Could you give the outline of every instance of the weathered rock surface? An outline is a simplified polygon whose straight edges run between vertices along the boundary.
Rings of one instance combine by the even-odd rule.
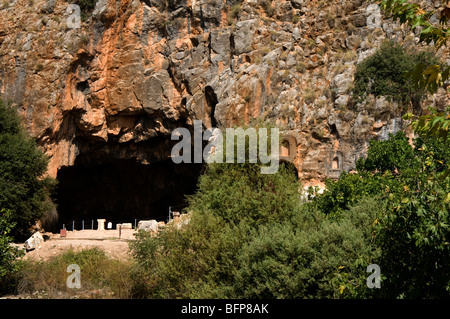
[[[189,1],[123,0],[98,0],[92,12],[84,12],[80,28],[69,28],[67,22],[71,15],[66,1],[44,0],[14,0],[0,8],[0,93],[5,100],[11,100],[23,115],[26,126],[50,157],[49,175],[56,176],[60,168],[73,166],[75,161],[100,162],[106,158],[134,159],[143,164],[153,164],[170,158],[170,133],[177,127],[191,127],[193,119],[201,119],[206,126],[228,127],[261,119],[276,123],[287,136],[295,137],[295,145],[289,147],[291,159],[298,170],[300,179],[306,184],[320,184],[328,177],[336,178],[341,171],[353,168],[357,159],[364,155],[370,138],[386,138],[388,133],[402,128],[401,115],[385,101],[372,99],[367,106],[349,107],[352,82],[356,64],[375,50],[383,40],[394,37],[407,44],[417,45],[417,36],[404,27],[383,18],[377,5],[358,0],[328,1],[294,0],[267,1],[263,0],[230,1],[220,0]],[[428,101],[438,107],[447,104],[446,92],[440,92]]]
[[[158,231],[158,222],[155,220],[140,220],[138,224],[138,230],[152,231],[153,232],[157,233]]]
[[[33,250],[37,248],[43,241],[44,243],[44,239],[40,232],[36,232],[25,242],[24,246],[27,252],[28,251]]]

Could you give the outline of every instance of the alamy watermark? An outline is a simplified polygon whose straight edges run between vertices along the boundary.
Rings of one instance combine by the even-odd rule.
[[[231,163],[261,163],[261,174],[274,174],[278,171],[279,165],[279,129],[277,128],[227,128],[225,130],[225,139],[221,130],[217,128],[212,128],[208,129],[203,132],[202,121],[194,120],[194,129],[193,144],[191,132],[186,128],[178,128],[173,131],[171,137],[172,140],[181,140],[171,149],[171,157],[174,163],[202,163],[203,161],[207,163]],[[203,148],[203,141],[208,141],[207,145]]]
[[[71,4],[67,7],[66,11],[69,15],[69,16],[66,21],[67,25],[68,28],[72,29],[76,29],[81,28],[81,10],[79,5],[75,4]]]
[[[71,273],[68,277],[66,281],[66,286],[71,289],[76,288],[78,289],[81,288],[81,270],[79,265],[75,264],[71,264],[67,267],[66,272]]]
[[[381,272],[380,267],[376,264],[370,264],[367,268],[366,272],[371,273],[373,273],[367,278],[366,283],[367,287],[371,289],[376,288],[381,288]]]

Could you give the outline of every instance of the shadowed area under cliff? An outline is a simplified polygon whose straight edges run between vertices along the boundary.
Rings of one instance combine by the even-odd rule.
[[[53,226],[53,231],[58,231],[65,224],[70,223],[74,220],[80,222],[84,220],[90,224],[91,220],[103,218],[114,223],[129,222],[134,220],[147,219],[165,220],[168,215],[169,206],[178,207],[185,205],[185,195],[194,193],[202,165],[190,164],[174,164],[171,160],[167,160],[147,165],[141,164],[134,160],[114,159],[95,166],[86,166],[75,162],[74,166],[61,168],[58,173],[59,186],[55,198],[58,208],[59,219],[58,224]]]

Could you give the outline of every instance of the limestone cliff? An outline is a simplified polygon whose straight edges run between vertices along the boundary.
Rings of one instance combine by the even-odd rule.
[[[382,98],[368,102],[369,107],[348,108],[350,92],[356,64],[369,55],[387,38],[395,38],[409,46],[416,46],[419,39],[406,28],[383,18],[378,6],[362,0],[243,0],[93,0],[91,8],[83,7],[81,27],[76,29],[68,21],[74,16],[69,3],[61,0],[4,0],[0,12],[0,93],[4,99],[11,100],[20,109],[27,127],[51,159],[49,174],[56,177],[59,171],[77,163],[92,167],[107,163],[109,159],[136,160],[142,164],[155,164],[170,158],[170,133],[174,128],[191,126],[193,119],[201,119],[206,126],[227,127],[259,119],[271,121],[283,129],[285,136],[285,155],[296,165],[300,179],[305,185],[322,183],[326,178],[336,178],[344,170],[351,170],[358,158],[364,155],[371,138],[387,138],[387,132],[394,132],[402,128],[401,114]],[[447,103],[448,98],[443,91],[428,100],[439,108]]]

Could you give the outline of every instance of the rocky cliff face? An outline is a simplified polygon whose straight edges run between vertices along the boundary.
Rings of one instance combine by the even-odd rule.
[[[358,158],[364,155],[371,138],[382,138],[402,128],[401,113],[384,99],[372,99],[364,106],[349,107],[349,98],[356,64],[375,51],[385,38],[395,38],[409,46],[416,46],[418,39],[407,28],[383,19],[377,5],[360,0],[323,1],[319,0],[163,0],[93,0],[92,7],[82,7],[80,28],[73,28],[73,13],[68,2],[60,0],[4,0],[0,12],[0,93],[4,99],[13,101],[23,114],[25,124],[51,159],[49,174],[63,178],[68,169],[75,166],[91,168],[102,167],[105,173],[94,182],[102,186],[101,179],[112,171],[104,165],[117,165],[116,161],[134,161],[138,166],[170,162],[170,132],[177,127],[190,127],[193,119],[201,119],[206,126],[227,127],[264,119],[277,124],[285,133],[284,156],[295,164],[301,181],[306,185],[320,184],[327,178],[336,178],[344,170],[351,170]],[[144,168],[136,172],[167,185],[174,182],[161,176],[159,167],[147,176]],[[444,91],[428,100],[439,108],[448,102]],[[178,179],[194,181],[197,171],[179,169]],[[176,181],[172,188],[166,190],[168,195],[181,184]],[[129,207],[134,207],[128,198]]]

